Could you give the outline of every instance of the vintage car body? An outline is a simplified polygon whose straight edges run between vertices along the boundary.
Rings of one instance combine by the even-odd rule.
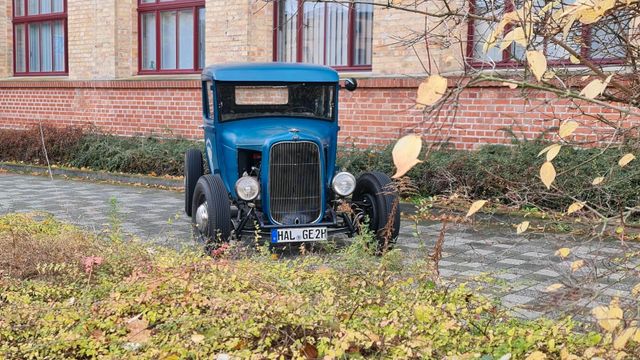
[[[395,239],[399,225],[399,212],[390,213],[391,206],[397,208],[397,196],[392,189],[382,189],[392,182],[386,175],[379,173],[365,173],[356,181],[351,174],[337,172],[336,165],[338,122],[338,98],[340,82],[337,72],[330,68],[315,65],[274,63],[209,66],[202,72],[202,89],[205,148],[204,156],[210,173],[204,175],[200,150],[190,150],[185,156],[185,211],[192,218],[196,234],[206,242],[214,245],[245,234],[255,234],[256,228],[274,243],[325,240],[329,234],[340,233],[354,236],[365,217],[369,216],[370,227],[377,232],[387,227],[385,244],[390,245]],[[348,80],[347,87],[355,89],[355,80]]]

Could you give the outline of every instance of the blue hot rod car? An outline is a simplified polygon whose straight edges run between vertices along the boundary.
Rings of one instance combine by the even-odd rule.
[[[338,74],[329,67],[300,64],[269,63],[210,66],[204,69],[202,76],[203,125],[206,151],[204,155],[209,171],[205,175],[202,151],[190,149],[185,155],[185,211],[191,218],[197,236],[213,245],[259,231],[273,243],[288,243],[326,240],[329,235],[341,233],[352,236],[358,232],[361,224],[367,224],[377,237],[380,247],[391,245],[397,237],[400,224],[397,193],[388,185],[392,182],[387,175],[377,172],[364,173],[356,180],[353,175],[336,168],[338,121],[338,94],[341,87]],[[347,90],[355,90],[357,82],[350,78],[344,85]]]

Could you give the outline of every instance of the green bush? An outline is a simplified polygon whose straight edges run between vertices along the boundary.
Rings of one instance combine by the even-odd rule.
[[[484,145],[476,151],[438,150],[421,154],[424,161],[413,168],[407,175],[412,179],[422,195],[458,194],[476,199],[491,199],[507,205],[532,206],[562,211],[573,202],[572,197],[588,203],[607,215],[618,214],[620,208],[637,206],[640,195],[637,190],[640,185],[640,166],[617,167],[617,162],[625,153],[638,151],[633,146],[627,145],[606,149],[580,149],[564,147],[554,162],[558,173],[555,185],[560,191],[548,191],[538,177],[540,167],[545,160],[537,154],[549,144],[540,142],[522,142],[511,146],[501,145]],[[341,151],[337,162],[343,169],[358,174],[365,171],[378,170],[393,174],[391,146],[381,149],[366,149],[348,148]],[[607,179],[599,186],[592,185],[593,178],[604,175]]]
[[[182,176],[184,163],[184,154],[188,148],[203,148],[202,143],[181,139],[163,139],[148,137],[125,137],[103,134],[93,129],[74,127],[61,128],[50,126],[43,126],[42,132],[44,136],[49,161],[54,165],[75,167],[103,171],[143,174]],[[0,161],[24,162],[31,164],[46,164],[39,125],[27,130],[20,130],[0,129]]]
[[[184,155],[188,148],[202,148],[202,145],[194,141],[179,139],[162,139],[146,137],[123,137],[111,135],[95,134],[89,134],[83,138],[76,150],[73,157],[69,162],[69,166],[116,172],[181,176],[184,168]]]
[[[538,177],[539,169],[544,160],[536,155],[548,144],[538,141],[529,141],[511,145],[484,145],[474,152],[448,149],[432,151],[427,156],[426,149],[422,156],[426,161],[418,165],[408,174],[414,181],[419,193],[424,196],[456,193],[474,199],[488,199],[512,206],[529,206],[562,211],[576,199],[585,201],[605,215],[616,215],[625,207],[635,207],[640,199],[640,167],[633,164],[622,169],[615,165],[623,154],[630,152],[637,153],[637,146],[627,145],[612,147],[604,151],[600,149],[576,149],[564,146],[554,163],[559,174],[555,184],[559,191],[547,191]],[[203,148],[202,143],[183,139],[162,139],[147,137],[125,137],[102,134],[80,128],[62,128],[44,127],[45,141],[52,164],[116,172],[179,176],[183,174],[184,152],[189,148]],[[35,127],[27,131],[0,130],[0,161],[20,161],[39,164],[44,164],[39,128]],[[356,174],[372,170],[382,171],[389,174],[394,172],[391,154],[392,145],[382,148],[363,149],[352,146],[339,149],[338,164],[341,168]],[[597,176],[605,176],[606,180],[601,185],[593,186],[592,181]]]
[[[47,155],[51,163],[56,164],[62,164],[67,162],[74,156],[74,152],[76,148],[85,136],[85,129],[78,127],[68,127],[60,128],[51,126],[43,125],[41,131],[40,127],[36,125],[27,130],[0,129],[0,161],[8,161],[25,162],[35,164],[46,164],[46,159],[42,145],[43,137],[47,151]]]
[[[146,249],[138,243],[97,237],[51,219],[39,221],[27,215],[0,216],[0,243],[5,251],[0,259],[0,358],[119,358],[180,359],[212,358],[223,353],[242,358],[329,358],[522,359],[538,350],[552,358],[565,358],[570,353],[581,354],[591,347],[590,353],[613,358],[610,335],[573,332],[571,320],[552,321],[548,320],[524,321],[511,318],[495,304],[463,286],[442,286],[433,281],[425,261],[408,262],[393,251],[381,259],[370,256],[358,246],[325,256],[310,254],[278,260],[267,254],[212,259],[192,250],[181,252],[160,248]],[[637,355],[636,343],[632,339],[624,350],[631,356]],[[30,263],[22,261],[21,253],[39,254]],[[59,240],[71,238],[71,244]]]

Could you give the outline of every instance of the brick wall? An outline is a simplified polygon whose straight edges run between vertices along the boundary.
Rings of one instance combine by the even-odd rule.
[[[609,133],[592,119],[578,114],[572,103],[564,100],[555,101],[541,94],[529,93],[526,101],[518,90],[487,86],[471,88],[462,93],[457,107],[450,107],[436,115],[426,115],[413,108],[417,80],[379,79],[362,79],[360,88],[355,92],[342,91],[340,109],[341,139],[345,144],[352,143],[363,145],[387,143],[409,132],[419,132],[431,143],[447,142],[461,149],[472,149],[486,143],[507,143],[511,142],[510,128],[518,137],[534,138],[558,125],[564,118],[573,117],[584,122],[578,133],[578,141],[602,141]],[[200,139],[201,108],[199,82],[195,81],[62,81],[53,83],[25,82],[0,82],[0,127],[27,127],[41,120],[60,125],[94,125],[106,131],[124,135],[182,136]],[[589,114],[603,113],[609,120],[618,121],[619,113],[588,104],[584,109]],[[627,126],[640,124],[639,119],[633,119]]]

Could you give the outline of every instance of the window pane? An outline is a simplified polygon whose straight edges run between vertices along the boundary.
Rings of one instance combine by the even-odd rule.
[[[15,16],[24,16],[25,14],[24,4],[24,0],[14,0],[14,10]]]
[[[297,34],[297,20],[296,16],[297,12],[297,0],[283,0],[279,2],[278,27],[277,35],[278,43],[278,52],[277,57],[278,61],[289,62],[296,62]]]
[[[16,25],[15,30],[16,51],[15,58],[15,64],[16,72],[20,73],[21,72],[26,72],[26,51],[25,26],[21,24],[22,25]]]
[[[496,25],[496,23],[492,21],[482,21],[478,20],[474,21],[473,46],[473,58],[476,60],[492,62],[502,61],[502,51],[497,47],[492,47],[485,53],[483,49],[485,44],[491,35]],[[487,0],[480,0],[476,2],[475,14],[482,16],[490,17],[492,16],[500,20],[504,11],[504,0],[491,1]],[[499,35],[497,39],[501,39]]]
[[[325,4],[313,2],[305,2],[303,6],[303,34],[302,61],[307,63],[324,64],[324,51],[325,25],[324,21],[325,9]],[[341,26],[341,24],[336,22],[335,26]]]
[[[40,13],[43,14],[47,14],[51,13],[51,0],[40,0]]]
[[[167,70],[176,69],[176,11],[166,11],[161,13],[161,68]]]
[[[205,18],[206,20],[205,13],[206,13],[205,8],[199,8],[199,32],[198,36],[199,42],[199,67],[202,68],[205,66],[205,47],[206,49],[205,42],[206,25]]]
[[[40,72],[40,31],[39,24],[29,24],[29,66],[31,72]]]
[[[155,13],[146,13],[141,15],[142,21],[141,27],[142,35],[141,37],[142,41],[141,47],[142,57],[142,69],[147,70],[156,70],[156,22]]]
[[[53,70],[61,72],[65,70],[65,47],[64,30],[64,26],[63,21],[55,21],[53,28]]]
[[[324,42],[326,41],[326,64],[332,66],[348,65],[348,49],[349,27],[349,6],[344,4],[335,4],[327,4],[327,17],[326,32],[327,30],[326,40],[322,37],[316,41],[318,47],[325,48]],[[323,20],[322,25],[325,25]]]
[[[178,12],[179,36],[178,43],[179,41],[179,69],[194,69],[194,25],[193,12],[190,8],[189,10],[182,10]]]
[[[64,10],[63,4],[63,0],[53,0],[53,12],[63,12]]]
[[[39,0],[28,0],[28,15],[37,15],[39,12]]]
[[[627,41],[632,17],[629,13],[619,12],[614,16],[610,16],[606,17],[594,25],[591,30],[590,57],[594,59],[620,59],[626,57]]]
[[[40,25],[41,29],[41,72],[51,72],[53,68],[52,39],[52,34],[51,23],[43,23]]]
[[[354,46],[354,65],[371,65],[372,63],[373,22],[373,5],[359,3],[355,5],[356,15]]]

